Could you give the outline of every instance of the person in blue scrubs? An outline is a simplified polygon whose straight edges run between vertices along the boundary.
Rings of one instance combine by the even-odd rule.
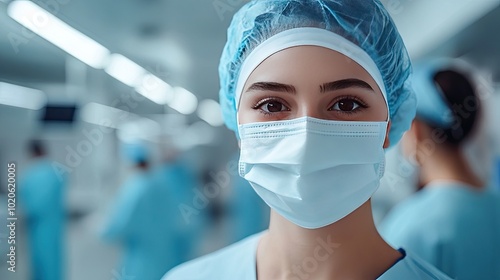
[[[194,190],[198,188],[200,184],[197,173],[190,167],[188,162],[178,152],[171,150],[168,156],[165,156],[159,166],[153,169],[153,175],[157,183],[168,192],[168,196],[163,203],[172,205],[171,223],[173,243],[174,245],[173,249],[175,257],[174,266],[193,258],[199,245],[198,242],[203,234],[203,227],[206,223],[205,221],[206,217],[201,213],[186,217],[181,210],[181,205],[191,205],[194,194]]]
[[[496,191],[500,193],[500,156],[497,156],[496,160],[495,161],[493,179],[492,188]]]
[[[52,162],[48,159],[44,145],[41,141],[34,140],[30,144],[30,151],[33,158],[32,164],[24,171],[20,175],[22,176],[18,186],[19,205],[26,218],[26,223],[28,238],[29,249],[31,260],[31,279],[50,280],[58,280],[65,279],[64,264],[64,245],[65,239],[64,230],[66,222],[65,199],[65,178],[59,177],[52,166]]]
[[[480,121],[481,107],[475,88],[467,74],[451,61],[436,60],[425,63],[415,70],[414,84],[418,99],[417,116],[410,130],[403,138],[403,154],[417,162],[419,169],[419,179],[422,189],[396,206],[387,216],[380,227],[384,237],[391,244],[407,248],[455,279],[500,279],[500,196],[485,186],[484,182],[474,173],[461,148],[475,131]]]
[[[415,114],[415,97],[408,84],[411,65],[405,46],[389,14],[379,1],[353,0],[254,0],[245,5],[236,13],[228,30],[228,39],[219,65],[220,84],[220,101],[226,125],[238,134],[240,146],[239,173],[271,208],[270,229],[247,238],[224,249],[174,268],[162,279],[241,279],[245,280],[292,279],[450,279],[435,268],[403,248],[393,248],[382,239],[374,224],[370,198],[377,188],[384,171],[384,149],[398,142],[403,132],[408,129]]]
[[[159,279],[171,267],[175,265],[176,260],[172,221],[173,221],[174,206],[169,201],[170,192],[165,185],[158,184],[151,173],[146,148],[141,144],[125,144],[124,151],[127,159],[133,163],[136,170],[121,187],[114,203],[107,223],[102,233],[102,237],[105,241],[117,243],[123,247],[123,257],[119,271],[128,277],[135,279],[154,280]]]

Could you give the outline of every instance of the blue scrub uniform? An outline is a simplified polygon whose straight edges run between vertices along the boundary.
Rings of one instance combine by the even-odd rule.
[[[477,191],[459,182],[437,181],[431,183],[424,189],[395,207],[381,224],[380,229],[383,236],[390,244],[408,249],[453,278],[463,280],[500,279],[500,198],[495,194],[484,191]]]
[[[154,170],[154,179],[168,191],[168,198],[165,198],[165,203],[170,203],[172,206],[172,236],[174,245],[173,249],[175,257],[174,266],[191,259],[197,246],[197,241],[202,239],[202,227],[205,223],[203,213],[199,213],[198,215],[189,217],[189,221],[185,220],[179,207],[181,205],[191,205],[194,194],[193,190],[197,188],[198,182],[196,174],[190,168],[186,163],[181,160],[166,162]]]
[[[49,160],[45,159],[39,159],[30,167],[25,171],[20,181],[19,190],[19,204],[26,216],[28,239],[32,266],[31,275],[31,279],[42,280],[57,280],[64,279],[63,262],[65,213],[64,206],[64,179],[57,176]]]
[[[495,164],[494,177],[493,188],[495,191],[500,192],[500,157],[497,157]]]
[[[263,233],[259,233],[251,236],[237,243],[216,252],[189,262],[175,268],[165,275],[161,280],[179,280],[183,279],[196,280],[214,279],[221,280],[256,280],[256,252],[258,243]],[[448,280],[449,278],[431,266],[415,257],[410,254],[406,254],[406,256],[393,265],[393,266],[377,279],[382,280]],[[297,273],[296,279],[308,279],[307,273],[304,269]],[[325,251],[322,254],[331,250],[326,243],[322,245]]]
[[[140,172],[133,175],[122,187],[103,235],[106,240],[118,242],[124,246],[124,254],[122,266],[118,271],[122,272],[128,277],[144,280],[157,280],[171,267],[175,265],[175,255],[172,233],[172,204],[168,202],[169,191],[162,185],[157,183],[148,172]]]

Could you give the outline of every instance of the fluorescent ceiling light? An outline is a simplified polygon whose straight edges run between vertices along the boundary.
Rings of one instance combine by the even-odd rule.
[[[88,123],[121,130],[125,129],[126,131],[130,132],[129,128],[133,128],[138,134],[147,132],[147,134],[148,140],[160,133],[160,125],[155,121],[148,118],[141,117],[137,115],[117,108],[104,105],[99,103],[92,102],[85,105],[81,110],[80,116],[82,120]]]
[[[140,85],[135,88],[136,91],[147,98],[156,103],[162,105],[168,104],[169,102],[173,100],[174,95],[174,91],[172,87],[168,84],[156,76],[150,73],[146,74],[141,80]]]
[[[137,87],[141,81],[141,78],[146,74],[146,70],[134,62],[122,55],[118,54],[112,54],[110,58],[109,63],[105,70],[111,76],[123,83],[131,87]]]
[[[124,142],[135,142],[139,140],[145,140],[153,142],[157,142],[159,138],[160,132],[160,125],[156,122],[150,119],[146,118],[141,118],[136,120],[124,123],[118,127],[117,135],[120,140]]]
[[[201,101],[198,108],[198,116],[209,124],[216,127],[221,126],[224,122],[222,116],[221,109],[219,103],[213,100],[209,99]]]
[[[211,144],[215,141],[216,137],[214,128],[209,125],[206,122],[200,121],[195,123],[194,123],[184,130],[183,134],[176,137],[172,139],[173,143],[178,149],[183,150],[188,150],[195,147],[199,145],[207,145]]]
[[[81,110],[81,118],[84,122],[111,128],[116,128],[122,123],[139,117],[129,112],[112,107],[97,103],[91,102],[84,106]]]
[[[0,82],[0,104],[34,110],[38,110],[45,106],[47,99],[45,93],[39,90],[29,88],[11,84]]]
[[[177,111],[182,114],[187,115],[191,114],[195,112],[198,105],[198,101],[196,96],[192,93],[185,89],[181,87],[174,87],[174,96],[171,102],[167,103],[171,108]]]
[[[11,3],[8,7],[8,15],[22,25],[81,61],[94,68],[100,69],[105,66],[110,53],[109,50],[59,19],[39,6],[30,1],[18,0]]]
[[[180,134],[186,129],[189,117],[185,115],[174,112],[173,113],[161,114],[148,115],[148,119],[149,118],[155,121],[160,124],[160,130],[162,134],[166,137],[175,137]]]

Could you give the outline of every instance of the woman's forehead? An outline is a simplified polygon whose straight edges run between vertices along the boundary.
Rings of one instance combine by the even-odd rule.
[[[380,91],[376,82],[365,69],[347,56],[336,51],[322,47],[316,46],[297,46],[280,51],[272,55],[266,59],[251,73],[244,87],[246,91],[254,82],[275,82],[293,85],[295,86],[306,85],[318,87],[323,84],[339,80],[352,79],[358,79],[367,83],[376,91]]]

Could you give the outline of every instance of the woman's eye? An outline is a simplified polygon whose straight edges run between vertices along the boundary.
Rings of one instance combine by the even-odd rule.
[[[265,112],[268,113],[276,113],[284,111],[288,111],[289,109],[279,101],[268,101],[264,103],[258,107]]]
[[[335,103],[331,108],[331,110],[338,111],[349,112],[353,111],[357,109],[362,106],[358,103],[358,102],[352,99],[344,99]]]

